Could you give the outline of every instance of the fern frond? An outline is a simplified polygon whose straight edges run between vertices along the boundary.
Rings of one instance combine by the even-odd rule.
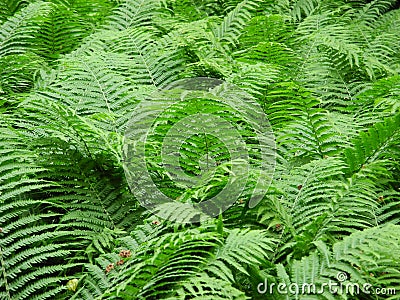
[[[234,281],[234,277],[235,271],[241,272],[248,275],[247,267],[256,265],[263,261],[268,259],[272,253],[275,240],[269,237],[266,232],[254,230],[240,230],[236,230],[228,231],[229,234],[222,246],[218,248],[215,254],[215,261],[210,263],[207,269],[215,277],[227,280]]]
[[[360,137],[354,141],[354,147],[352,148],[345,149],[344,153],[346,161],[348,165],[348,172],[351,173],[356,172],[382,158],[398,141],[398,131],[400,123],[400,115],[398,114],[382,122],[378,122],[375,126],[370,128],[367,132],[360,133]]]
[[[174,233],[164,232],[169,227],[155,228],[162,225],[153,225],[154,238],[148,238],[135,241],[132,251],[132,259],[127,259],[121,266],[117,266],[107,276],[110,280],[108,290],[104,292],[103,296],[118,296],[127,298],[154,299],[161,297],[168,299],[172,297],[179,299],[186,293],[190,293],[194,297],[224,297],[223,291],[229,291],[241,298],[247,299],[244,293],[230,286],[227,282],[234,281],[234,269],[248,274],[244,266],[250,267],[267,258],[271,252],[274,241],[264,231],[240,230],[227,231],[226,244],[222,242],[223,236],[212,231],[206,231],[194,229],[182,229]],[[117,257],[110,254],[101,257],[98,261],[103,268]],[[203,281],[206,277],[218,282],[219,288],[210,282]],[[131,234],[142,235],[142,230],[138,229]],[[93,278],[97,276],[105,276],[98,274],[93,274]],[[124,238],[125,242],[133,238]],[[263,238],[259,244],[260,234]],[[204,228],[211,228],[206,224]],[[224,273],[229,274],[228,278]],[[173,288],[169,286],[173,283]]]
[[[121,31],[126,29],[133,28],[140,25],[145,27],[151,25],[152,21],[157,15],[161,13],[161,4],[159,0],[124,0],[113,12],[108,18],[106,22],[105,29],[112,30],[117,30]]]
[[[9,17],[13,15],[19,10],[21,9],[28,4],[29,4],[29,1],[25,0],[5,0],[1,2],[0,7],[0,23],[1,25],[1,21],[5,20]]]
[[[39,56],[32,53],[23,53],[25,54],[8,55],[0,58],[0,86],[4,92],[9,94],[25,92],[29,91],[34,85],[35,77],[38,69],[44,68],[47,66],[43,58]]]
[[[217,278],[210,277],[205,274],[199,274],[198,276],[194,276],[190,278],[187,282],[183,283],[181,288],[176,291],[176,295],[167,299],[171,300],[176,299],[186,299],[188,296],[192,299],[200,300],[201,299],[207,299],[211,298],[216,300],[233,299],[241,300],[250,299],[241,291],[237,289],[225,281]]]
[[[337,135],[342,131],[337,126],[329,121],[329,115],[327,111],[318,107],[319,101],[309,95],[308,91],[302,91],[290,90],[282,91],[279,87],[266,95],[267,99],[277,99],[282,98],[269,106],[268,111],[269,111],[273,122],[280,122],[286,119],[286,123],[281,123],[284,127],[279,131],[277,140],[282,146],[282,150],[286,149],[287,153],[291,153],[294,157],[313,156],[323,157],[337,154],[340,150],[346,146],[346,141],[345,134],[341,133],[344,137]],[[291,98],[297,94],[297,98]]]
[[[397,267],[397,258],[400,252],[399,245],[400,233],[399,226],[389,224],[387,225],[374,228],[354,233],[340,242],[333,245],[333,257],[336,261],[349,263],[357,268],[363,278],[371,283],[375,287],[383,286],[388,287],[394,287],[398,290],[400,273]]]
[[[318,291],[318,295],[315,299],[348,299],[346,294],[348,286],[359,287],[353,289],[354,296],[369,299],[369,296],[363,289],[364,284],[369,284],[373,289],[383,287],[397,289],[399,273],[395,266],[397,261],[398,249],[399,230],[398,226],[390,225],[386,226],[368,229],[363,231],[354,233],[340,242],[335,243],[332,251],[322,242],[315,242],[319,249],[301,260],[294,261],[288,274],[282,266],[278,265],[278,275],[281,282],[285,282],[287,287],[293,283],[298,287],[300,292],[305,288],[305,295],[299,299],[314,299],[312,294]],[[323,287],[329,280],[334,283],[337,289],[333,290]],[[335,293],[335,290],[340,291],[340,284],[342,286],[344,293]],[[366,292],[372,293],[372,288]],[[376,256],[378,252],[383,255]],[[377,299],[384,299],[382,296]]]
[[[129,111],[133,109],[135,102],[131,85],[126,79],[117,73],[108,69],[108,65],[104,60],[98,57],[87,57],[84,59],[73,59],[64,61],[65,70],[58,73],[58,80],[54,82],[44,91],[39,93],[50,101],[54,101],[67,106],[67,114],[72,115],[85,116],[91,123],[104,130],[115,132],[121,132],[129,117]],[[35,95],[31,98],[39,97]],[[32,99],[29,101],[36,101]]]
[[[234,46],[238,43],[238,39],[240,35],[240,32],[246,24],[251,18],[251,14],[257,7],[259,1],[255,0],[244,0],[237,4],[237,6],[233,10],[229,12],[221,23],[213,28],[214,35],[216,36],[219,41],[224,42],[228,45]]]
[[[163,41],[157,42],[156,38],[153,34],[146,31],[135,29],[123,31],[117,39],[110,41],[110,52],[125,53],[131,61],[128,72],[134,83],[141,85],[152,85],[155,87],[164,87],[168,84],[178,79],[179,72],[183,70],[183,54],[181,50],[174,45],[169,45]]]
[[[369,27],[373,25],[377,19],[391,8],[397,1],[391,0],[374,0],[364,5],[355,11],[354,22],[357,24],[361,24]]]
[[[89,34],[91,30],[89,21],[83,22],[78,14],[78,13],[72,11],[64,5],[53,5],[50,13],[45,17],[44,21],[41,25],[40,30],[36,36],[37,51],[43,56],[52,61],[58,59],[60,55],[68,53],[75,49],[83,38]]]
[[[282,15],[276,14],[273,14],[264,16],[266,15],[257,16],[253,17],[242,30],[243,31],[239,38],[240,49],[244,50],[249,49],[256,46],[261,43],[266,43],[267,45],[270,43],[278,43],[282,44],[289,38],[288,34],[291,30],[290,26],[286,23]]]
[[[31,47],[37,32],[40,19],[48,14],[50,10],[50,6],[49,3],[39,1],[29,5],[0,25],[0,57],[11,54],[19,54],[27,52]]]
[[[64,272],[69,269],[79,266],[79,264],[66,264],[64,258],[71,253],[69,250],[70,244],[61,241],[66,237],[70,235],[70,231],[60,231],[54,230],[59,226],[55,224],[46,224],[46,219],[50,218],[50,220],[54,218],[55,214],[47,214],[28,216],[26,215],[33,207],[37,207],[41,205],[49,205],[50,203],[38,200],[17,200],[6,205],[2,205],[0,213],[0,223],[4,226],[0,234],[1,246],[2,276],[0,280],[0,285],[7,293],[0,292],[1,299],[30,299],[38,294],[42,294],[40,299],[46,299],[59,294],[64,289],[59,285],[63,278],[59,276],[60,272]],[[43,243],[44,240],[53,242],[50,243]]]

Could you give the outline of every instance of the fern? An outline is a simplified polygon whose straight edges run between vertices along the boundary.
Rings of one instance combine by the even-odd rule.
[[[144,1],[146,0],[126,0],[109,16],[107,24],[105,26],[106,29],[117,30],[121,31],[126,29],[133,28],[138,25],[142,26],[146,26],[150,25],[157,12],[161,12],[161,5],[160,1],[156,0]]]
[[[12,1],[4,0],[0,5],[0,20],[5,20],[9,17],[16,13],[19,9],[21,9],[29,3],[29,1],[23,0],[16,1]]]
[[[182,63],[185,61],[181,58],[183,52],[161,42],[157,43],[155,36],[147,32],[136,30],[128,30],[122,33],[116,40],[110,41],[110,51],[118,53],[123,53],[128,55],[128,59],[132,61],[129,66],[134,72],[130,71],[132,80],[138,85],[153,85],[156,87],[164,87],[169,83],[177,79],[180,71],[182,71]]]
[[[276,290],[264,295],[259,290],[260,283],[314,284],[318,290],[331,281],[339,283],[338,274],[344,275],[351,284],[371,284],[373,288],[399,289],[399,132],[399,3],[392,0],[363,1],[295,0],[264,1],[217,0],[45,0],[13,1],[5,0],[0,3],[0,226],[0,299],[393,299],[398,296],[347,292],[297,293],[284,295]],[[134,146],[141,145],[146,157],[144,166],[158,191],[143,199],[132,186],[143,187],[143,173],[130,173],[126,166],[144,162],[137,155],[126,157],[126,150],[138,149]],[[267,148],[255,135],[265,126],[273,129],[276,142],[271,138]],[[207,201],[219,195],[217,206],[224,208],[215,219],[210,218]],[[163,145],[168,142],[178,155],[165,162]],[[141,204],[164,198],[168,200],[149,212]],[[186,130],[196,126],[183,141],[175,128],[178,123]],[[227,122],[219,123],[210,118],[199,120],[198,113],[208,114]],[[248,158],[249,172],[240,172],[243,157]],[[140,124],[152,129],[143,137]],[[235,186],[233,193],[223,191],[229,185]],[[213,77],[214,86],[209,79],[190,79],[197,77]],[[242,140],[241,147],[227,149]],[[173,224],[176,219],[190,224]],[[264,157],[261,150],[273,151]],[[211,130],[199,134],[199,128]],[[195,208],[204,207],[203,215]]]
[[[398,227],[391,225],[383,227],[370,229],[352,234],[341,242],[335,243],[331,251],[325,244],[320,242],[316,243],[318,250],[300,261],[295,261],[289,274],[284,270],[278,271],[279,278],[288,285],[295,282],[298,287],[302,287],[304,283],[307,284],[315,284],[315,290],[318,291],[324,290],[323,294],[314,295],[314,299],[347,299],[346,293],[333,293],[327,289],[322,289],[321,284],[329,279],[336,284],[338,292],[340,282],[337,277],[346,274],[346,281],[342,283],[344,291],[346,284],[358,284],[360,290],[355,289],[356,296],[363,297],[368,300],[373,297],[371,288],[369,291],[370,295],[366,294],[362,290],[363,285],[367,283],[376,288],[383,284],[388,288],[392,288],[397,289],[398,275],[398,270],[394,267],[398,250]],[[379,257],[375,256],[373,249],[383,254]],[[299,297],[302,298],[309,298],[309,296]]]
[[[42,25],[37,38],[41,41],[38,51],[47,58],[51,60],[55,60],[62,54],[68,53],[73,50],[82,39],[87,35],[87,31],[90,31],[90,22],[84,23],[80,20],[80,16],[76,13],[72,12],[63,5],[56,5],[58,6],[53,6],[51,12],[46,17],[45,21]]]
[[[88,57],[84,60],[73,59],[65,61],[65,72],[58,72],[58,81],[51,84],[47,90],[41,92],[48,100],[55,101],[67,105],[70,115],[87,116],[93,124],[105,130],[116,132],[121,132],[124,125],[127,121],[128,116],[124,113],[129,113],[129,107],[133,108],[135,100],[132,94],[133,90],[128,81],[118,74],[109,70],[107,66],[107,62],[98,57]]]
[[[70,253],[68,243],[64,238],[70,235],[69,231],[63,230],[56,224],[47,224],[46,220],[53,219],[58,215],[52,212],[31,214],[29,212],[45,206],[51,207],[52,203],[44,200],[27,198],[29,194],[33,195],[41,189],[49,187],[50,183],[43,180],[33,178],[46,170],[39,166],[32,165],[34,154],[17,142],[17,135],[2,125],[1,129],[2,135],[6,138],[2,144],[1,177],[1,189],[0,224],[2,224],[1,237],[1,259],[2,275],[0,283],[2,290],[0,294],[1,299],[31,299],[37,293],[42,293],[40,299],[47,299],[57,294],[64,289],[59,284],[63,279],[58,273],[65,271],[78,265],[73,263],[66,263],[62,260]],[[48,260],[54,261],[46,266]]]
[[[256,9],[257,5],[257,1],[249,1],[245,0],[238,3],[236,7],[230,12],[227,15],[219,26],[214,29],[214,33],[217,38],[221,41],[225,41],[229,44],[233,45],[237,44],[238,40],[238,36],[240,35],[240,31],[244,26],[251,16],[250,12]]]
[[[141,244],[135,242],[132,248],[132,259],[128,259],[121,266],[117,266],[107,275],[103,275],[102,283],[110,277],[109,287],[110,291],[106,291],[104,296],[111,298],[118,296],[124,299],[135,298],[142,299],[152,299],[163,293],[166,298],[171,297],[181,298],[187,293],[194,297],[213,295],[223,297],[223,291],[230,291],[239,298],[248,299],[238,290],[228,285],[235,277],[231,269],[235,269],[246,274],[248,272],[242,267],[244,264],[253,265],[265,258],[272,249],[273,240],[264,235],[261,245],[258,238],[266,233],[258,231],[235,230],[229,233],[224,246],[221,240],[222,236],[211,232],[199,232],[190,228],[181,232],[173,233],[164,233],[163,237],[152,238]],[[175,278],[175,289],[164,289],[166,278]],[[214,280],[220,284],[220,288],[208,285],[207,278]],[[111,255],[107,255],[102,262],[103,268],[110,262]],[[144,260],[149,251],[153,256]],[[179,265],[179,261],[184,261],[186,266]],[[160,244],[164,245],[162,249],[156,250],[149,249],[158,249]],[[112,256],[115,261],[119,256]],[[205,268],[208,262],[210,267]],[[94,271],[92,276],[97,276]],[[124,244],[129,240],[125,239]],[[143,268],[138,268],[139,264]]]
[[[11,54],[20,54],[28,51],[31,46],[33,41],[42,17],[48,13],[50,9],[49,3],[41,2],[35,2],[26,7],[2,24],[0,28],[0,57]]]
[[[354,149],[346,149],[345,154],[346,160],[349,166],[349,171],[352,172],[359,170],[368,166],[368,164],[372,164],[380,158],[386,151],[390,151],[393,146],[397,143],[397,132],[400,120],[399,115],[396,115],[382,123],[378,123],[373,127],[368,130],[368,132],[360,134],[360,138],[354,142]]]
[[[41,68],[46,67],[46,62],[40,57],[32,53],[23,53],[25,54],[8,55],[0,59],[0,65],[2,70],[0,74],[0,85],[3,91],[4,92],[9,94],[25,92],[29,91],[34,85],[35,77],[36,70]]]

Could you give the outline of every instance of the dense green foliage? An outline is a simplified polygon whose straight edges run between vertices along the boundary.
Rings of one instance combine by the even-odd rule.
[[[399,1],[389,0],[276,0],[200,0],[1,0],[0,5],[0,221],[0,299],[366,299],[399,299],[400,295],[400,27]],[[122,151],[125,128],[135,106],[152,92],[178,79],[201,76],[219,78],[239,86],[255,97],[268,117],[276,136],[277,159],[274,177],[265,197],[256,207],[249,209],[245,199],[240,199],[217,219],[203,224],[179,225],[150,215],[130,193],[123,169]],[[304,295],[259,294],[257,288],[260,282],[315,283],[318,288],[330,280],[337,281],[337,272],[346,272],[349,282],[396,289],[397,295],[338,294]],[[155,182],[168,193],[184,202],[205,199],[224,183],[224,172],[219,172],[219,179],[187,191],[172,187],[155,157],[151,164]],[[193,167],[204,137],[198,136],[187,156],[187,167]]]

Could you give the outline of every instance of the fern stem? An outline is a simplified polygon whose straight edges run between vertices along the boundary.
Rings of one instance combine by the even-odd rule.
[[[10,288],[9,287],[7,280],[7,275],[5,267],[5,263],[3,258],[3,254],[1,246],[0,247],[0,261],[2,269],[2,271],[4,279],[4,283],[7,296],[9,300],[11,300]]]
[[[283,226],[280,237],[279,238],[277,244],[276,242],[276,246],[273,252],[272,259],[271,257],[271,262],[275,262],[276,256],[280,246],[283,241],[283,238],[286,231],[286,226]]]

